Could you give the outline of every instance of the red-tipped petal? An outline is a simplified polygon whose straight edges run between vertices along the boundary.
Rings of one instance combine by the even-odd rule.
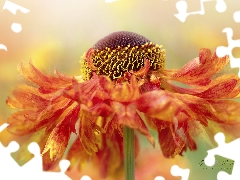
[[[170,94],[165,91],[159,90],[160,91],[154,90],[156,91],[153,91],[145,93],[142,95],[134,102],[136,105],[137,110],[138,110],[151,117],[156,117],[160,119],[162,119],[162,118],[168,121],[171,121],[172,119],[173,113],[173,109],[171,109],[171,104],[172,98]]]
[[[191,85],[204,86],[208,85],[211,81],[211,76],[212,76],[218,72],[223,68],[229,63],[229,58],[226,56],[222,58],[217,57],[216,52],[212,54],[210,50],[208,49],[200,49],[199,56],[200,57],[195,58],[188,63],[180,69],[178,70],[163,70],[162,72],[163,78],[169,79],[181,82],[187,84]]]
[[[112,100],[120,102],[131,102],[138,98],[140,94],[137,81],[135,76],[131,76],[130,83],[126,82],[122,84],[116,84],[116,85],[108,78],[104,76],[101,76],[100,79],[100,84],[103,89],[109,96]]]
[[[80,125],[79,132],[80,140],[84,148],[89,155],[91,155],[99,150],[98,149],[97,145],[100,143],[100,138],[99,134],[103,132],[104,132],[103,129],[98,126],[95,122],[97,117],[92,115],[91,113],[85,110],[81,110],[80,113]]]
[[[60,89],[65,88],[72,85],[72,81],[74,81],[74,79],[73,77],[69,77],[65,75],[58,73],[55,69],[55,74],[56,76],[49,75],[45,75],[36,68],[35,68],[31,62],[29,63],[22,63],[18,65],[18,70],[22,76],[26,78],[29,81],[39,86],[39,91],[42,93],[47,94],[45,93],[50,93],[58,91]]]
[[[117,102],[113,102],[111,103],[117,115],[119,125],[120,124],[125,125],[131,128],[139,130],[143,135],[145,135],[152,145],[155,146],[155,143],[154,138],[153,138],[145,124],[137,112],[135,104],[129,104],[125,105],[121,103]]]
[[[64,152],[67,146],[70,136],[71,132],[73,132],[76,130],[72,128],[76,126],[75,125],[76,121],[78,118],[79,110],[79,106],[77,105],[70,111],[68,113],[63,120],[59,123],[57,125],[53,130],[50,135],[48,139],[42,154],[44,154],[48,151],[50,151],[50,159],[53,161],[55,161],[61,158],[62,158]]]

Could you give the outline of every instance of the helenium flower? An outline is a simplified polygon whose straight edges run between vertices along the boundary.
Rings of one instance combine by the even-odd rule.
[[[208,49],[199,49],[199,57],[191,60],[180,69],[172,70],[165,69],[164,65],[166,57],[164,49],[142,36],[135,33],[122,31],[113,33],[99,41],[83,55],[81,62],[81,76],[73,77],[62,74],[55,70],[55,75],[46,75],[39,71],[31,62],[27,64],[21,63],[18,67],[18,72],[34,85],[21,85],[14,90],[12,96],[7,99],[7,106],[20,110],[11,115],[8,120],[10,132],[17,135],[34,134],[39,131],[44,138],[39,140],[43,155],[45,159],[44,164],[46,168],[52,167],[62,158],[70,139],[71,133],[75,133],[78,137],[74,142],[69,151],[67,157],[71,162],[71,166],[80,165],[89,161],[101,164],[100,168],[103,175],[113,174],[122,165],[123,157],[123,126],[131,128],[145,136],[154,147],[156,143],[148,128],[152,128],[158,133],[158,142],[165,157],[173,157],[188,149],[196,151],[197,147],[194,138],[200,134],[205,132],[204,128],[208,126],[209,121],[225,124],[239,124],[240,110],[240,103],[231,99],[240,97],[239,78],[234,74],[220,74],[216,76],[229,62],[229,57],[220,58]],[[136,135],[134,143],[136,155],[139,149],[138,139]],[[185,88],[175,85],[174,81],[187,85]]]

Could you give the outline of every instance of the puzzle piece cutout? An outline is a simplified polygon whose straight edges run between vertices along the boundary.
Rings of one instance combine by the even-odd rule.
[[[153,179],[155,180],[165,180],[165,178],[161,176],[158,176]]]
[[[188,180],[190,172],[190,170],[188,169],[183,169],[178,166],[178,165],[174,165],[172,166],[170,171],[173,176],[180,176],[183,178],[180,180]],[[161,176],[156,176],[154,180],[165,180],[165,178]]]
[[[233,35],[233,30],[230,28],[228,27],[222,30],[224,31],[221,32],[225,32],[227,37],[228,45],[228,47],[222,46],[217,47],[216,52],[217,56],[222,57],[228,55],[230,59],[230,64],[231,68],[240,68],[240,58],[234,58],[232,52],[233,48],[240,47],[240,39],[234,40],[232,39]],[[240,16],[239,17],[238,15],[237,20],[240,20]],[[240,77],[240,72],[239,70],[238,76]]]
[[[3,44],[0,44],[0,51],[2,49],[6,51],[7,51],[7,47]]]
[[[10,124],[5,123],[1,125],[0,128],[0,133],[6,128],[8,128],[6,127]]]
[[[207,151],[208,154],[204,160],[205,164],[208,166],[212,166],[216,163],[215,160],[215,155],[226,157],[226,158],[234,160],[234,164],[231,175],[223,171],[220,171],[217,176],[217,179],[220,180],[239,180],[240,176],[240,170],[239,172],[240,166],[240,158],[239,154],[240,146],[240,138],[237,139],[228,143],[225,143],[225,138],[224,134],[220,132],[215,135],[214,138],[218,145],[218,147]]]
[[[85,175],[83,176],[82,176],[80,180],[92,180],[89,176]]]
[[[28,13],[30,10],[21,6],[11,2],[7,0],[6,1],[3,7],[3,10],[6,9],[8,10],[15,15],[16,15],[17,10],[19,10],[23,13]]]
[[[233,17],[234,21],[238,23],[240,23],[240,11],[236,11],[235,13],[234,11]]]
[[[16,15],[17,10],[21,11],[21,12],[26,14],[26,13],[30,12],[30,10],[21,6],[11,2],[7,0],[6,1],[3,7],[3,10],[5,10],[5,9],[10,11],[12,14]],[[21,24],[17,23],[13,23],[11,26],[12,31],[16,33],[18,33],[22,31],[22,27]]]
[[[30,10],[14,3],[7,0],[5,1],[7,2],[5,2],[2,10],[7,10],[11,12],[12,14],[16,15],[17,11],[18,10],[25,14],[29,12],[30,12]],[[13,32],[18,33],[22,31],[22,25],[19,23],[14,22],[13,24],[12,22],[11,28]],[[7,51],[7,49],[6,45],[2,44],[0,44],[0,50],[2,49],[6,51]]]
[[[19,146],[17,142],[13,141],[11,142],[10,142],[8,146],[5,148],[2,144],[1,142],[0,145],[0,160],[1,160],[0,162],[9,162],[7,163],[0,163],[0,173],[2,177],[2,173],[5,173],[10,171],[10,169],[14,169],[18,170],[19,166],[15,160],[11,157],[11,153],[16,152],[19,148]]]
[[[225,157],[225,160],[222,160],[223,157],[217,156],[215,158],[215,162],[214,166],[210,167],[205,165],[207,164],[204,163],[204,159],[199,162],[199,167],[203,169],[207,169],[205,170],[210,169],[208,170],[217,169],[223,169],[227,171],[231,169],[232,169],[234,162],[233,160],[227,159]]]
[[[190,172],[191,171],[187,168],[188,169],[183,169],[181,168],[177,165],[173,165],[171,168],[171,174],[174,176],[180,176],[183,178],[180,180],[188,180]]]
[[[188,6],[186,1],[182,0],[181,0],[176,3],[176,9],[178,10],[178,14],[174,14],[174,16],[182,22],[185,22],[187,17],[190,15],[194,15],[197,14],[201,15],[205,14],[204,3],[204,2],[215,1],[216,1],[216,5],[215,7],[217,11],[221,13],[225,11],[227,7],[225,2],[223,1],[225,0],[200,0],[200,5],[201,9],[199,11],[191,12],[187,12],[187,10]]]
[[[7,147],[4,147],[0,141],[0,179],[12,180],[13,179],[21,179],[28,180],[37,179],[41,180],[43,179],[50,180],[54,179],[65,180],[70,180],[70,179],[65,173],[71,163],[67,160],[61,160],[59,164],[60,170],[62,171],[58,172],[47,172],[43,171],[42,162],[42,157],[40,152],[40,148],[38,144],[34,142],[30,143],[28,147],[29,152],[33,154],[35,158],[33,158],[22,166],[22,167],[18,165],[18,163],[11,157],[11,153],[15,152],[19,149],[19,145],[16,141],[11,141]],[[9,125],[5,123],[5,124],[1,125],[0,128],[0,132],[1,132]]]
[[[23,165],[22,167],[18,165],[16,161],[11,157],[11,153],[15,152],[19,149],[19,145],[16,141],[11,141],[7,147],[4,147],[0,141],[0,178],[4,177],[8,179],[24,179],[28,180],[37,179],[51,179],[70,180],[70,179],[65,173],[70,164],[69,160],[64,160],[60,161],[59,166],[61,170],[60,172],[45,172],[43,171],[42,162],[42,158],[40,150],[40,148],[37,143],[33,142],[28,145],[28,151],[34,155],[34,158],[33,158]],[[176,165],[171,166],[171,174],[174,176],[181,176],[183,180],[188,180],[190,170],[188,169],[183,169]],[[8,125],[9,124],[5,123],[4,124],[0,126],[0,132],[2,132]],[[85,175],[79,180],[92,180],[90,177]],[[157,176],[154,180],[165,180],[165,178],[161,176]]]

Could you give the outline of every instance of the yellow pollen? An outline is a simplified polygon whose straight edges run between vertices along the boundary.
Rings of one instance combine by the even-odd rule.
[[[91,63],[97,70],[91,69],[86,58],[86,54],[84,54],[80,62],[81,64],[81,72],[84,80],[89,80],[94,72],[99,75],[105,75],[109,77],[113,80],[123,77],[125,72],[135,71],[134,72],[139,70],[144,66],[144,62],[147,58],[150,62],[150,71],[155,72],[160,70],[164,68],[165,60],[165,49],[161,49],[162,46],[157,45],[150,42],[151,43],[146,43],[140,46],[129,47],[131,46],[123,47],[118,46],[115,50],[108,47],[101,50],[93,49],[91,56]]]
[[[127,72],[131,74],[138,76],[138,80],[145,77],[144,75],[148,75],[154,74],[164,68],[165,60],[165,50],[161,49],[162,47],[152,42],[143,36],[133,32],[123,31],[117,31],[119,32],[114,32],[96,42],[93,47],[88,50],[86,54],[83,55],[80,61],[81,65],[81,74],[84,80],[90,80],[94,74],[99,75],[103,75],[107,76],[114,81],[125,76]]]

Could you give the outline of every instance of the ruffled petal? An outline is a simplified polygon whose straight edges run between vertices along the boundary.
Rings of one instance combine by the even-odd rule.
[[[223,68],[229,63],[229,58],[230,57],[226,56],[222,58],[217,57],[216,53],[215,51],[213,55],[209,49],[200,49],[199,53],[199,57],[195,58],[194,59],[190,61],[180,69],[178,70],[162,70],[161,75],[164,79],[169,79],[181,82],[189,85],[204,86],[208,85],[211,81],[211,77],[221,70]]]
[[[235,98],[239,97],[240,93],[240,89],[239,84],[240,84],[240,80],[238,76],[234,74],[225,74],[215,78],[211,79],[211,83],[210,83],[206,86],[198,86],[200,87],[191,86],[187,88],[177,86],[169,81],[163,80],[162,81],[162,88],[166,90],[171,92],[184,94],[188,94],[196,96],[207,99],[216,99],[231,98]]]
[[[155,146],[155,142],[147,127],[137,112],[135,104],[132,103],[128,104],[124,104],[114,101],[110,103],[111,104],[116,113],[118,119],[118,123],[130,127],[130,128],[139,130],[142,134],[146,136],[146,137],[153,146]]]
[[[158,137],[161,148],[164,156],[168,158],[173,157],[179,154],[182,154],[183,151],[186,151],[187,147],[192,151],[197,149],[196,143],[195,142],[189,133],[189,131],[191,128],[188,124],[188,122],[184,122],[177,124],[178,125],[172,123],[159,121],[160,120],[155,120],[154,122],[158,128]]]
[[[116,176],[120,169],[123,170],[123,165],[122,167],[123,161],[123,137],[118,134],[119,133],[115,131],[111,137],[109,138],[107,138],[105,134],[103,134],[102,141],[102,145],[98,152],[97,151],[96,156],[93,156],[93,163],[94,165],[99,167],[99,171],[100,171],[102,177],[106,178],[108,175],[112,176]]]
[[[154,91],[148,92],[142,95],[136,102],[137,109],[145,114],[150,117],[160,119],[164,121],[173,122],[175,118],[180,122],[194,120],[200,121],[203,125],[207,125],[208,120],[214,121],[222,123],[227,121],[227,117],[231,119],[230,123],[238,123],[238,119],[240,118],[239,114],[236,109],[239,105],[239,103],[232,101],[225,101],[209,100],[195,96],[186,94],[171,93],[166,91],[158,90],[160,91]],[[222,107],[226,108],[223,110],[218,110]],[[231,116],[235,118],[234,121]],[[226,103],[224,106],[224,101]]]
[[[46,132],[52,131],[55,126],[66,116],[66,112],[74,106],[74,99],[67,97],[67,91],[71,92],[78,84],[76,80],[72,77],[70,77],[60,74],[56,70],[55,73],[56,76],[46,75],[43,74],[38,70],[30,63],[27,64],[21,63],[18,67],[19,72],[29,81],[36,84],[31,86],[29,85],[23,85],[16,88],[13,92],[13,96],[8,98],[6,102],[9,107],[18,109],[22,109],[22,111],[17,112],[11,115],[8,119],[8,123],[10,124],[8,128],[9,131],[17,135],[23,135],[27,134],[32,133],[46,127]]]
[[[63,154],[65,151],[66,147],[67,147],[71,132],[75,132],[75,124],[78,118],[79,111],[79,107],[77,104],[72,110],[68,112],[68,113],[63,120],[59,123],[57,125],[53,130],[50,135],[47,141],[44,149],[42,153],[43,154],[44,154],[48,151],[50,151],[50,159],[53,161],[55,161],[61,158],[62,158]]]
[[[113,82],[108,78],[104,76],[101,76],[99,82],[100,80],[100,85],[104,91],[108,94],[111,99],[112,100],[120,102],[131,102],[138,98],[140,94],[137,81],[135,75],[131,76],[130,82],[125,82],[122,84],[116,84]]]
[[[30,108],[34,109],[35,108],[37,109],[45,107],[49,105],[49,97],[42,95],[41,94],[35,87],[24,85],[14,88],[16,89],[13,92],[13,97],[15,98],[8,97],[7,101],[6,102],[8,106],[12,108],[23,109]],[[54,99],[51,100],[54,101]]]
[[[45,106],[45,109],[41,110],[32,109],[28,109],[17,112],[13,114],[8,118],[8,122],[10,125],[8,126],[8,130],[12,133],[16,135],[23,135],[35,132],[47,126],[49,126],[48,130],[49,129],[52,130],[52,125],[56,125],[61,120],[63,112],[73,104],[73,101],[66,99],[65,100],[59,103],[53,104],[55,105],[51,104],[49,106]]]
[[[39,86],[39,91],[44,94],[51,93],[58,91],[60,89],[62,89],[72,85],[72,81],[76,81],[75,80],[73,77],[69,77],[65,75],[58,73],[56,69],[55,72],[56,77],[54,76],[49,75],[45,75],[35,68],[31,62],[30,62],[27,64],[23,63],[19,64],[17,68],[21,75],[26,79],[31,82]]]
[[[173,131],[173,127],[171,126],[169,126],[163,129],[158,129],[158,137],[161,148],[162,151],[164,156],[168,158],[171,157],[173,157],[181,153],[183,148],[184,148],[185,144],[183,140]]]
[[[156,91],[153,91],[145,93],[142,95],[134,102],[136,105],[137,110],[138,110],[151,117],[162,119],[163,119],[167,121],[172,121],[172,119],[174,112],[173,108],[177,109],[175,107],[171,106],[172,100],[173,98],[170,93],[165,92],[167,91],[158,90],[160,91],[154,90]]]
[[[108,138],[112,136],[115,131],[117,130],[120,135],[123,136],[123,131],[122,124],[119,124],[118,122],[118,118],[116,114],[115,113],[113,117],[110,117],[106,118],[106,122],[104,126],[104,128],[106,132],[106,137],[108,137]]]
[[[201,92],[194,94],[196,96],[207,99],[213,99],[234,98],[238,96],[240,92],[240,90],[239,86],[240,80],[238,76],[233,74],[225,74],[216,78],[212,79],[211,83],[207,86],[206,87],[202,87],[202,92]]]
[[[101,83],[100,81],[101,79],[102,78],[95,75],[90,80],[83,82],[79,84],[79,90],[78,90],[80,94],[80,98],[85,98],[95,102],[96,100],[97,102],[101,100],[102,101],[108,99],[109,99],[109,95],[106,93],[104,91],[101,87]],[[97,99],[92,99],[95,98]]]
[[[240,107],[240,103],[232,100],[228,100],[224,99],[226,100],[208,100],[208,101],[216,112],[216,114],[218,114],[220,122],[219,120],[218,122],[228,124],[232,124],[232,125],[240,123],[240,110],[239,112]]]
[[[79,132],[80,140],[86,152],[90,155],[91,155],[98,151],[98,146],[101,142],[100,141],[100,133],[103,133],[104,131],[102,128],[95,123],[96,121],[97,116],[94,116],[89,112],[85,110],[81,109],[80,114],[80,123]]]

